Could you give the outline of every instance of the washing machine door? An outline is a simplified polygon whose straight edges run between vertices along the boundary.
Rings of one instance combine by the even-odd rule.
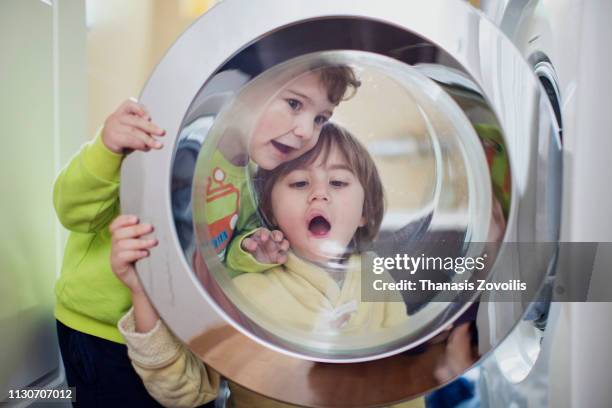
[[[293,2],[224,0],[199,19],[174,44],[152,74],[140,98],[156,122],[167,130],[163,150],[130,154],[122,166],[121,209],[155,225],[160,245],[136,266],[151,301],[172,331],[202,360],[231,381],[270,398],[304,406],[368,406],[388,404],[420,396],[446,381],[433,373],[450,352],[442,341],[450,328],[469,322],[477,356],[492,350],[524,317],[553,269],[558,235],[561,165],[559,132],[547,96],[527,63],[494,25],[463,1],[433,1],[417,5],[359,0]],[[280,157],[273,165],[255,154],[258,127],[279,100],[294,114],[317,97],[298,90],[315,77],[313,90],[325,89],[325,73],[340,70],[354,87],[312,117],[332,121],[314,132],[321,140],[333,127],[347,130],[376,169],[381,189],[373,189],[374,181],[356,176],[362,189],[362,227],[377,213],[370,240],[353,246],[357,233],[339,249],[336,242],[325,247],[340,255],[333,266],[307,257],[292,234],[303,227],[298,215],[292,228],[283,227],[278,206],[271,205],[272,217],[267,215],[258,180],[282,182],[286,174],[274,175],[275,168],[304,171],[314,166],[317,157],[293,168],[285,166],[300,157],[285,145],[269,150]],[[282,229],[293,249],[285,266],[245,273],[229,265],[231,237],[259,226]],[[241,152],[220,168],[219,161],[229,143]],[[324,303],[353,290],[346,303]],[[229,183],[228,167],[239,170],[238,182]],[[361,168],[343,154],[351,175]],[[313,273],[333,284],[322,287],[312,280]],[[316,287],[319,304],[303,294]],[[247,222],[241,213],[246,205],[253,205]],[[423,263],[418,267],[401,262],[408,258]],[[328,234],[337,220],[325,219]],[[292,143],[282,133],[275,142]],[[481,282],[498,289],[479,290]],[[323,157],[335,157],[333,146]],[[348,214],[355,199],[344,204]],[[314,234],[311,218],[305,228]]]

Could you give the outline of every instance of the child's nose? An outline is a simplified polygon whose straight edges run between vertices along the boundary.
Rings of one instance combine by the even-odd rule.
[[[314,201],[323,201],[327,202],[330,201],[330,196],[328,188],[326,183],[314,183],[311,193],[309,197],[309,202],[311,203]]]
[[[297,116],[294,130],[294,134],[304,140],[307,141],[311,139],[314,133],[314,122],[310,115],[302,114]]]

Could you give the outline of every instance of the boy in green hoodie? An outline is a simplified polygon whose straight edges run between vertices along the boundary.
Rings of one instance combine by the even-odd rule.
[[[70,232],[63,259],[62,272],[55,289],[57,300],[55,310],[59,343],[66,374],[68,385],[76,388],[78,404],[84,406],[160,406],[148,393],[129,362],[124,341],[116,327],[117,321],[131,306],[130,293],[112,273],[109,261],[111,241],[108,225],[120,212],[119,199],[120,168],[123,158],[133,150],[145,151],[162,148],[162,143],[155,138],[164,135],[165,131],[153,123],[146,109],[135,100],[125,100],[107,119],[94,140],[84,145],[81,150],[59,174],[54,185],[54,204],[59,220]]]

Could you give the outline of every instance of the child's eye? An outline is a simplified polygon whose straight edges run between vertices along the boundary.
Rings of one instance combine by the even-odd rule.
[[[328,117],[321,115],[319,115],[315,117],[315,124],[320,125],[322,125],[326,123],[329,119]]]
[[[306,181],[297,181],[289,184],[290,187],[293,188],[305,188],[308,184],[308,182]]]
[[[286,98],[287,103],[291,109],[295,111],[300,109],[302,107],[302,103],[298,100],[291,98],[287,99]]]
[[[331,180],[330,183],[333,187],[344,187],[348,186],[349,183],[344,181],[338,180]]]

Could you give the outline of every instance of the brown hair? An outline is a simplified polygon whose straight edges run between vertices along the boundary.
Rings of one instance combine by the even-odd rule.
[[[310,70],[319,75],[320,81],[323,86],[327,91],[328,100],[335,105],[337,105],[343,101],[351,98],[356,92],[361,83],[357,78],[352,68],[345,65],[339,65],[335,66],[330,66],[312,67]],[[352,91],[347,97],[346,94],[350,87]]]
[[[254,177],[255,190],[259,200],[259,212],[271,225],[275,219],[272,212],[272,204],[271,200],[272,190],[275,183],[294,170],[304,168],[313,163],[320,157],[326,162],[333,147],[337,148],[361,184],[365,192],[362,214],[367,222],[364,226],[357,229],[354,238],[357,249],[363,244],[370,242],[377,236],[384,213],[385,207],[383,187],[375,164],[369,153],[350,132],[336,124],[328,121],[323,127],[316,145],[310,150],[294,160],[282,164],[271,170],[259,168]]]

